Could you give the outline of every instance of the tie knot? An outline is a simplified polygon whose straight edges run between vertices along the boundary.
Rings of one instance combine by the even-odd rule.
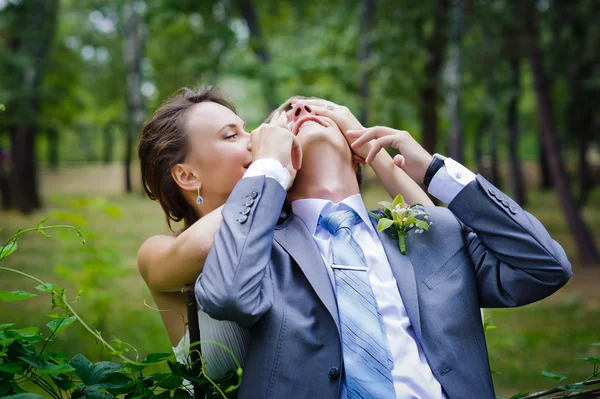
[[[340,204],[336,204],[327,211],[321,214],[319,221],[319,225],[320,225],[332,234],[335,235],[340,229],[347,228],[350,230],[358,221],[359,217],[355,211],[347,208],[341,208]]]

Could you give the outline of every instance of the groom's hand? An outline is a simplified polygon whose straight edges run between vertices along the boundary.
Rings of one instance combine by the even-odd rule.
[[[401,153],[394,158],[394,163],[401,168],[417,183],[423,183],[425,174],[433,158],[408,132],[397,130],[387,127],[374,126],[374,127],[347,131],[347,136],[355,139],[351,147],[356,150],[366,145],[370,144],[371,148],[365,159],[367,163],[371,162],[382,148],[390,146],[399,150]]]
[[[290,165],[296,170],[300,169],[302,161],[302,152],[300,144],[294,135],[287,129],[272,123],[270,124],[263,124],[251,132],[251,139],[253,162],[259,159],[266,158],[274,159],[280,162],[284,168]]]

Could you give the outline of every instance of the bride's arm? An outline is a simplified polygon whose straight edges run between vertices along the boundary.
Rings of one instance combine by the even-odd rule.
[[[138,252],[138,268],[147,285],[152,291],[161,292],[176,292],[181,290],[184,285],[194,283],[202,271],[209,252],[213,244],[213,236],[220,227],[223,219],[221,214],[222,206],[221,206],[201,218],[178,236],[159,235],[151,237],[143,243]]]
[[[414,180],[413,180],[400,168],[395,165],[393,159],[386,151],[382,149],[370,164],[378,178],[390,196],[394,198],[399,194],[403,195],[405,201],[410,205],[417,204],[421,204],[425,206],[433,206],[434,204],[429,197]]]

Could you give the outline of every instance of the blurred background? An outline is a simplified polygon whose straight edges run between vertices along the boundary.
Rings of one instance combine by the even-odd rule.
[[[591,344],[600,337],[600,110],[600,5],[597,0],[337,0],[322,1],[258,0],[0,0],[0,103],[6,107],[0,114],[0,242],[4,242],[20,227],[31,227],[50,214],[47,224],[70,223],[84,230],[87,242],[83,246],[74,233],[58,232],[50,239],[34,234],[21,238],[18,251],[2,264],[69,287],[73,298],[82,290],[76,307],[82,316],[107,338],[119,337],[144,353],[171,351],[168,339],[135,263],[137,250],[147,237],[168,232],[160,207],[142,195],[136,149],[140,125],[164,99],[180,87],[215,83],[235,103],[249,130],[259,125],[273,108],[292,95],[319,96],[349,107],[365,125],[385,125],[410,131],[429,151],[447,154],[486,177],[540,219],[568,253],[575,275],[564,289],[544,301],[518,309],[485,311],[497,328],[487,331],[488,349],[499,396],[556,386],[556,382],[540,377],[542,369],[569,377],[571,383],[591,375],[594,368],[576,358],[599,354]],[[51,300],[44,296],[24,302],[0,304],[0,321],[24,325],[45,325]],[[100,345],[75,324],[58,338],[54,348],[71,356],[79,351],[96,360],[106,357]],[[30,290],[37,284],[15,274],[0,271],[0,290]],[[387,195],[368,170],[363,196],[370,208]]]

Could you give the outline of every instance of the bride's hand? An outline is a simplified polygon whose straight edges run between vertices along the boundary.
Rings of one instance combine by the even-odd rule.
[[[274,115],[269,124],[277,126],[285,129],[289,131],[289,127],[287,121],[287,117],[285,111],[283,111],[278,114]],[[286,167],[290,175],[290,180],[286,188],[286,191],[291,188],[297,175],[297,171],[290,162]]]
[[[351,130],[365,129],[362,125],[347,107],[338,105],[332,102],[322,99],[302,99],[301,101],[305,104],[310,106],[317,115],[325,116],[335,122],[350,145],[357,139],[354,137],[349,137],[346,133]],[[368,144],[357,149],[353,147],[353,151],[356,156],[355,159],[364,164],[364,160],[369,153],[370,145]]]
[[[355,139],[351,147],[356,150],[370,144],[370,149],[365,159],[367,163],[371,162],[382,148],[390,146],[399,150],[401,154],[395,156],[394,163],[406,172],[411,179],[418,183],[422,183],[427,169],[433,158],[408,132],[397,130],[387,127],[376,126],[374,127],[348,131],[347,136]]]

